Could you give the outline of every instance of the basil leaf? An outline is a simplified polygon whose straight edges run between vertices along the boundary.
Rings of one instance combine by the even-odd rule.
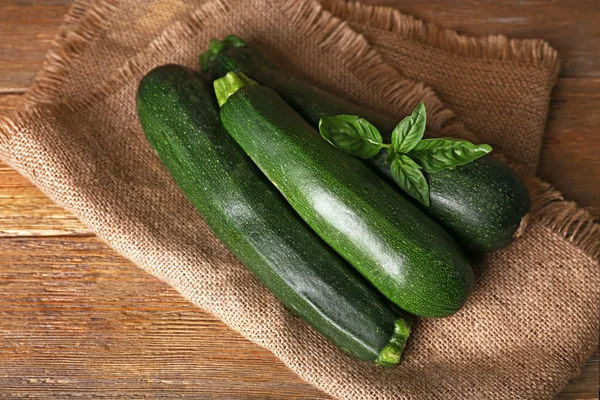
[[[427,172],[433,172],[466,164],[491,152],[493,148],[486,144],[476,145],[470,142],[448,138],[435,138],[421,140],[408,155],[424,168],[422,169]]]
[[[405,155],[400,155],[395,158],[390,167],[391,173],[394,180],[403,190],[423,204],[429,207],[430,203],[429,187],[419,165],[415,163],[412,159]]]
[[[397,153],[405,154],[412,150],[422,138],[424,134],[426,125],[426,112],[424,104],[421,101],[413,111],[411,115],[404,118],[395,128],[392,133],[392,144]]]
[[[353,115],[338,115],[333,117],[322,118],[319,123],[319,131],[324,139],[336,147],[352,155],[365,159],[371,158],[378,154],[383,146],[381,135],[375,127],[366,120]]]

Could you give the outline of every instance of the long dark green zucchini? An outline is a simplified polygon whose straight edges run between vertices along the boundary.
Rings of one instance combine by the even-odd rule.
[[[150,71],[141,81],[137,95],[137,108],[139,119],[148,140],[175,181],[216,235],[263,283],[285,306],[301,317],[344,351],[357,358],[388,366],[398,362],[410,330],[411,320],[380,294],[310,229],[222,127],[219,118],[219,110],[210,84],[197,72],[178,65],[165,65]]]
[[[431,205],[427,207],[416,202],[423,210],[450,231],[461,243],[467,251],[489,251],[507,246],[522,232],[527,222],[530,205],[529,196],[525,186],[517,175],[509,166],[490,154],[471,163],[448,170],[425,174],[429,184]],[[203,54],[201,61],[206,69],[210,68],[213,77],[218,78],[225,75],[228,71],[241,72],[262,84],[271,87],[316,129],[321,118],[344,114],[357,115],[367,120],[377,127],[386,142],[390,142],[391,133],[398,121],[376,112],[353,104],[287,74],[275,65],[256,49],[245,45],[241,40],[231,36],[222,42],[212,41],[210,50]],[[383,150],[376,158],[364,161],[395,187],[389,167],[384,163],[387,151]]]
[[[258,86],[230,72],[227,76],[215,81],[215,91],[221,107],[221,120],[224,127],[286,198],[303,219],[330,245],[387,297],[404,310],[423,317],[444,317],[452,314],[461,308],[471,291],[473,283],[472,271],[460,247],[441,227],[393,189],[358,159],[336,149],[325,141],[273,90],[264,86]]]

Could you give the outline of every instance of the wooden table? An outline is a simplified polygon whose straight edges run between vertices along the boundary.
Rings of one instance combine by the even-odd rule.
[[[296,398],[301,399],[328,398],[290,372],[271,354],[247,341],[212,317],[190,305],[174,291],[114,253],[71,215],[56,206],[26,180],[0,163],[0,398],[157,398]],[[502,33],[510,36],[544,38],[559,50],[564,62],[560,80],[553,95],[550,117],[539,174],[595,216],[599,217],[600,162],[600,4],[595,0],[560,1],[526,0],[480,1],[472,0],[378,0],[430,21],[473,34]],[[1,0],[0,5],[0,116],[13,110],[32,81],[71,1],[67,0]],[[599,361],[597,352],[589,361],[581,374],[564,389],[560,399],[598,398]]]

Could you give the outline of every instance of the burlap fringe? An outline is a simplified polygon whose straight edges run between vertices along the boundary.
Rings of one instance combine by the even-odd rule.
[[[25,95],[24,104],[29,106],[39,103],[49,102],[57,93],[67,75],[67,66],[71,64],[96,37],[99,30],[103,28],[109,20],[108,16],[117,9],[119,0],[101,0],[88,6],[79,1],[74,4],[65,18],[65,23],[76,19],[80,20],[75,30],[62,30],[55,40],[59,46],[54,46],[47,54],[41,71],[37,76],[32,86]]]
[[[0,116],[0,159],[7,161],[8,158],[7,153],[9,150],[9,145],[11,134],[11,132],[16,132],[18,128],[15,125],[14,120],[19,117],[17,113],[13,113],[12,117]]]
[[[576,203],[564,200],[562,194],[554,189],[551,185],[542,181],[538,177],[529,176],[525,180],[529,190],[532,202],[532,209],[531,213],[534,219],[569,241],[573,243],[592,259],[596,261],[600,258],[600,226],[585,209],[580,208]]]
[[[405,38],[417,41],[425,45],[432,46],[457,56],[511,62],[525,63],[546,68],[557,74],[559,69],[558,54],[546,41],[538,39],[510,39],[502,35],[491,35],[479,37],[468,36],[423,21],[409,15],[402,14],[399,10],[384,6],[366,5],[355,1],[347,2],[343,0],[320,0],[324,7],[340,18],[349,22],[367,26],[371,28],[389,31]]]
[[[55,112],[73,112],[92,105],[119,90],[132,79],[136,79],[155,62],[158,57],[172,51],[177,42],[189,40],[205,29],[216,23],[230,11],[225,1],[216,0],[203,4],[184,19],[175,23],[164,31],[155,39],[151,42],[147,48],[128,60],[114,73],[98,85],[92,88],[85,97],[77,99],[71,99],[67,102],[56,104]]]
[[[343,21],[332,17],[317,3],[298,3],[293,0],[284,0],[285,15],[299,25],[301,35],[313,37],[325,50],[331,49],[344,54],[347,68],[366,82],[387,101],[400,106],[408,114],[419,101],[424,101],[427,107],[430,127],[446,136],[467,136],[463,125],[454,121],[452,112],[445,107],[432,90],[421,83],[399,78],[397,71],[383,63],[379,56],[360,35],[356,35]],[[500,60],[534,63],[549,68],[557,68],[557,53],[542,41],[516,41],[497,36],[477,39],[457,34],[420,21],[386,7],[368,6],[357,3],[347,3],[337,0],[325,0],[325,4],[337,15],[347,20],[400,33],[410,38],[456,51],[468,56],[495,57]],[[18,132],[25,128],[27,119],[33,118],[47,118],[61,111],[73,112],[82,107],[89,106],[120,89],[124,83],[142,73],[149,66],[141,62],[142,58],[148,60],[147,53],[162,54],[172,50],[176,42],[192,38],[230,11],[224,1],[206,3],[190,15],[188,19],[172,26],[150,44],[148,49],[129,60],[108,80],[96,88],[83,100],[73,103],[21,109],[9,118],[0,118],[0,154],[10,163],[6,153],[11,132]],[[531,219],[542,224],[574,244],[595,261],[600,257],[600,227],[587,212],[574,203],[565,201],[559,192],[535,177],[527,177],[526,182],[530,190],[532,201]],[[105,0],[96,3],[85,17],[77,34],[67,35],[64,39],[66,49],[50,54],[51,58],[30,96],[31,101],[51,95],[65,77],[64,67],[93,37],[93,33],[106,22],[106,15],[114,9],[115,0]],[[459,44],[465,45],[458,51]]]
[[[62,23],[59,29],[59,33],[57,35],[53,40],[51,44],[51,48],[57,48],[63,45],[70,29],[69,27],[74,25],[78,23],[87,13],[90,8],[90,4],[87,4],[92,0],[75,0],[65,15]],[[44,62],[45,63],[49,60],[45,59]]]

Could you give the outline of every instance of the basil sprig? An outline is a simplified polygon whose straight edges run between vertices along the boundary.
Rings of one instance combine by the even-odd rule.
[[[390,167],[390,171],[395,182],[410,195],[426,206],[430,205],[429,186],[423,172],[434,172],[466,164],[471,162],[492,151],[491,145],[483,144],[477,145],[467,141],[450,138],[439,138],[423,139],[426,125],[426,111],[423,103],[419,103],[412,113],[401,121],[392,132],[390,144],[385,144],[379,131],[370,123],[366,120],[357,116],[347,115],[341,115],[320,119],[319,130],[324,139],[339,149],[355,156],[365,159],[373,158],[383,149],[387,149],[388,153],[385,161]]]

